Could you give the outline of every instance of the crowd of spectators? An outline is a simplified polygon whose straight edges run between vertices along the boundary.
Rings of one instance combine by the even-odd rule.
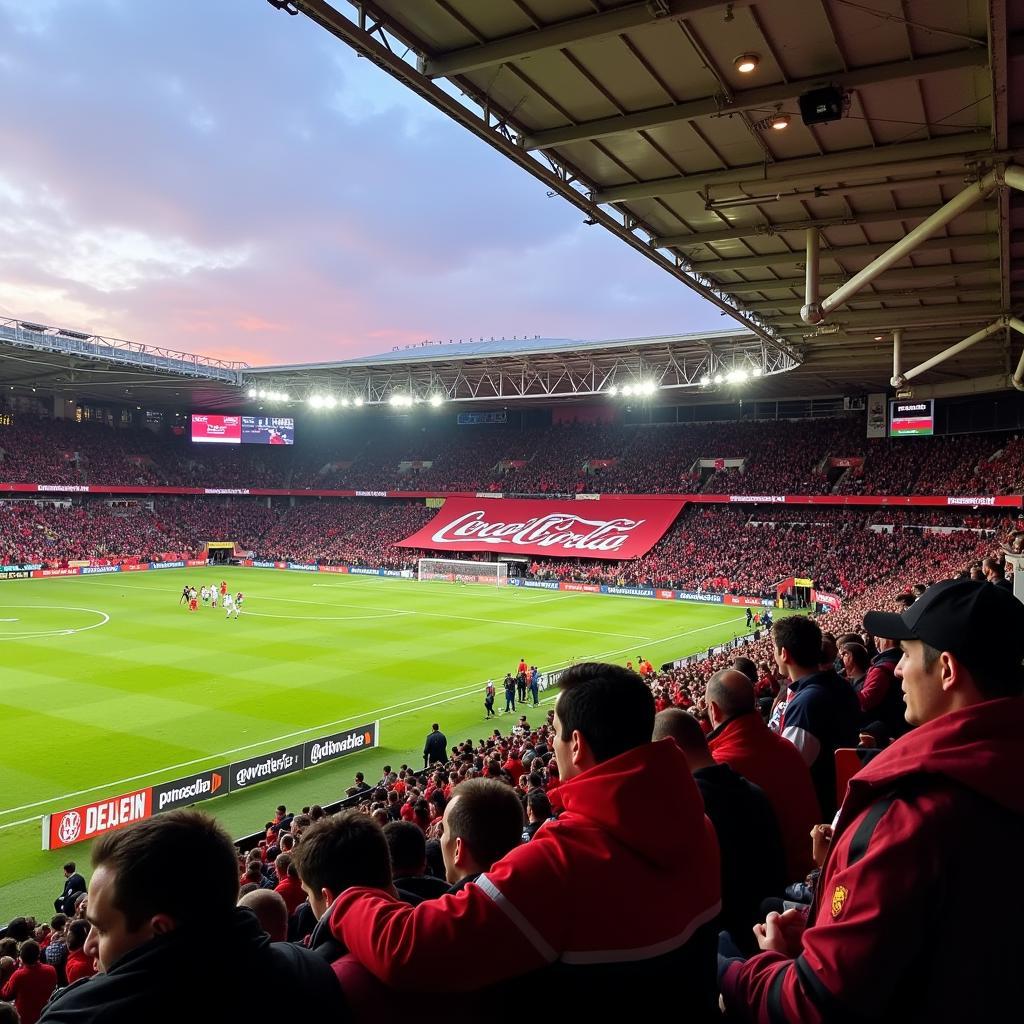
[[[16,917],[0,937],[0,997],[14,1002],[7,1017],[22,1024],[134,1020],[143,1009],[155,1021],[213,1020],[259,1011],[274,994],[289,992],[289,1010],[342,1020],[405,1020],[438,994],[454,1015],[485,1012],[515,982],[542,1000],[595,998],[604,1009],[650,1015],[665,1005],[659,981],[671,976],[674,1003],[693,1019],[824,1021],[846,1018],[958,1022],[979,1008],[993,1020],[1021,995],[1014,967],[1023,946],[1011,928],[999,945],[961,942],[965,922],[980,922],[986,935],[1023,906],[1015,890],[979,904],[975,892],[979,856],[994,843],[1012,865],[1023,851],[1020,796],[1024,615],[992,560],[966,565],[951,558],[928,566],[937,584],[905,564],[833,615],[780,617],[765,636],[682,668],[580,664],[561,675],[555,705],[512,709],[505,728],[451,745],[435,723],[424,744],[423,767],[384,764],[375,783],[357,771],[340,805],[279,806],[258,837],[236,848],[214,821],[195,811],[173,811],[103,837],[94,847],[89,887],[70,862],[50,926]],[[838,752],[856,755],[853,782],[840,776]],[[205,993],[197,1005],[190,986],[165,984],[183,973]],[[977,984],[965,992],[956,971],[969,970]]]
[[[994,534],[1005,534],[1015,520],[997,514],[943,509],[856,509],[736,504],[687,507],[646,555],[626,561],[536,558],[527,572],[534,579],[677,588],[692,591],[774,597],[780,581],[794,576],[814,579],[817,588],[850,599],[890,577],[894,566],[941,564],[983,557],[992,546]],[[199,497],[136,502],[107,499],[20,499],[0,502],[0,559],[6,564],[64,565],[73,560],[202,558],[208,541],[234,541],[239,549],[259,559],[411,569],[420,557],[446,557],[444,552],[398,547],[398,543],[421,528],[436,514],[422,502],[385,499],[310,499],[303,501]]]
[[[866,440],[863,421],[858,415],[841,418],[654,425],[565,424],[520,429],[509,426],[454,427],[440,422],[417,427],[396,418],[335,435],[310,431],[293,446],[194,445],[185,435],[159,434],[147,429],[118,429],[96,422],[52,421],[20,418],[0,430],[0,480],[44,484],[311,489],[498,491],[513,493],[831,493],[1015,493],[1022,487],[1024,452],[1020,438],[994,434]],[[864,460],[848,470],[832,467],[832,460]]]

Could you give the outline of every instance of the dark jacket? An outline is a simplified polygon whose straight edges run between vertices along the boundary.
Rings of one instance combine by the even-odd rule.
[[[212,919],[201,928],[182,927],[158,937],[125,954],[105,973],[77,982],[55,996],[39,1019],[46,1024],[140,1024],[209,1024],[260,1019],[286,995],[290,1011],[297,1019],[342,1022],[349,1019],[338,982],[328,962],[309,951],[284,943],[271,943],[251,912],[240,908],[222,923]]]
[[[749,955],[758,949],[752,933],[753,925],[764,919],[760,910],[763,899],[781,895],[787,882],[784,851],[777,820],[765,793],[724,763],[693,771],[693,776],[704,801],[705,812],[715,828],[719,845],[722,881],[722,910],[719,927],[729,932],[738,948]]]
[[[439,731],[432,731],[426,738],[424,749],[424,758],[428,764],[445,761],[447,756],[447,741],[445,735]]]
[[[55,912],[64,913],[69,916],[73,916],[75,907],[75,899],[78,894],[87,891],[86,881],[80,873],[76,872],[66,878],[62,894],[54,900]]]
[[[906,707],[901,685],[895,674],[895,668],[902,655],[898,648],[881,652],[872,660],[870,668],[859,686],[855,683],[854,687],[862,713],[860,725],[865,726],[881,721],[890,739],[896,739],[910,729],[905,717]]]
[[[834,751],[840,748],[852,748],[858,746],[858,731],[861,713],[857,697],[849,683],[831,669],[806,676],[790,684],[790,694],[784,715],[782,734],[797,746],[809,767],[825,821],[831,820],[837,807]]]
[[[988,701],[942,716],[911,731],[882,752],[852,779],[823,868],[798,957],[768,951],[724,970],[722,988],[730,1020],[816,1024],[835,1021],[870,1021],[876,1024],[938,1024],[967,1021],[1006,1021],[1018,1018],[1024,999],[1024,936],[1017,924],[1024,915],[1024,894],[1015,873],[1024,856],[1024,698]]]
[[[449,885],[444,879],[431,875],[401,877],[394,879],[394,885],[402,899],[414,906],[425,900],[438,898],[449,891]]]

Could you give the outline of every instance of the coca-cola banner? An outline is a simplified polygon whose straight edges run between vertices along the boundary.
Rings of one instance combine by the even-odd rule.
[[[683,504],[682,500],[643,499],[603,500],[582,506],[578,502],[517,499],[483,500],[473,498],[454,497],[448,499],[432,522],[402,542],[398,546],[435,550],[492,552],[496,555],[521,554],[612,559],[629,559],[643,555],[659,540],[677,516]]]

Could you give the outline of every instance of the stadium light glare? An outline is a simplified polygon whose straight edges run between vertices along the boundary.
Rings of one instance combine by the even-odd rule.
[[[314,409],[320,409],[323,405],[323,399],[318,395],[311,395],[308,399],[309,405]]]
[[[342,397],[340,400],[340,405],[345,408],[349,407],[351,401],[346,397]]]
[[[265,397],[266,393],[265,390],[261,389],[257,391],[256,396],[257,397],[261,399]]]
[[[248,392],[248,398],[253,399],[257,398],[257,391],[254,389],[250,389]]]
[[[657,389],[656,383],[652,381],[645,381],[640,387],[640,391],[642,395],[647,396],[653,395]]]
[[[622,392],[623,396],[632,396],[634,393],[634,389],[633,385],[627,384],[622,388]]]
[[[329,395],[323,398],[323,403],[326,408],[332,409],[336,406],[336,400],[333,396]]]
[[[443,403],[444,399],[442,395],[436,393],[430,396],[430,405],[435,408],[440,407]]]
[[[714,377],[714,384],[719,385],[723,383],[723,378],[721,374],[716,374]]]
[[[364,400],[360,397],[357,396],[353,401],[353,403],[356,407],[360,407],[364,404]]]
[[[608,394],[614,397],[618,395],[619,391],[618,386],[612,385],[608,390]]]
[[[754,368],[752,371],[752,376],[756,378],[761,376],[762,372],[761,368]]]
[[[700,379],[699,382],[702,387],[707,387],[711,382],[711,377],[707,374],[703,374]]]

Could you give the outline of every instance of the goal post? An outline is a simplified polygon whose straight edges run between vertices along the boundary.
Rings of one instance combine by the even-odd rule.
[[[504,586],[508,583],[508,563],[430,558],[419,558],[417,565],[417,580],[422,581],[444,581],[458,583]]]

